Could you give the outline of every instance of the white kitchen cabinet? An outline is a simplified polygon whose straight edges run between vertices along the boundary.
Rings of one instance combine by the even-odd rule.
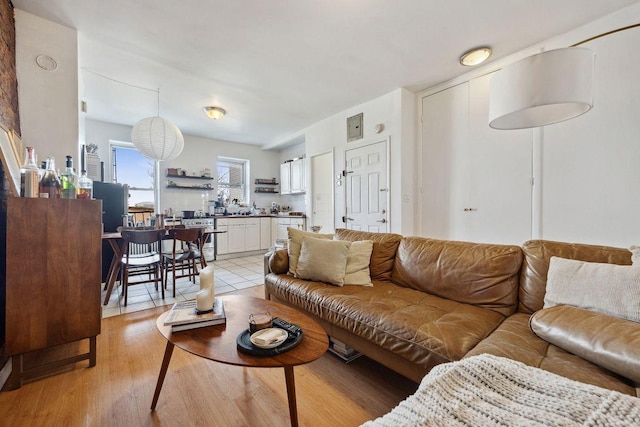
[[[280,188],[281,194],[291,194],[291,162],[286,162],[280,165],[280,176],[281,174]]]
[[[299,158],[292,161],[290,167],[290,191],[292,194],[305,192],[305,158]]]
[[[273,242],[271,240],[271,222],[272,224],[271,218],[260,218],[260,249],[268,249],[272,246]]]
[[[220,255],[229,254],[229,247],[228,224],[229,220],[225,219],[216,219],[216,228],[221,231],[224,231],[224,233],[218,233],[216,236],[217,250],[217,254]]]
[[[244,246],[243,251],[251,251],[260,250],[261,246],[261,234],[260,225],[261,223],[260,218],[250,218],[245,220],[244,235]]]
[[[305,183],[305,158],[297,158],[286,162],[280,165],[281,179],[281,194],[297,194],[306,192]]]
[[[288,240],[288,232],[287,228],[292,227],[297,228],[301,230],[305,230],[305,225],[306,223],[305,218],[280,217],[276,218],[273,218],[272,221],[275,227],[271,227],[275,229],[273,240],[280,239]]]
[[[245,224],[240,222],[241,220],[235,220],[231,220],[228,227],[229,249],[229,253],[236,253],[245,251]]]

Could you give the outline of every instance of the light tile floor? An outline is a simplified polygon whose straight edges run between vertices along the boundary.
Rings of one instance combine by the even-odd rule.
[[[121,287],[117,281],[108,304],[102,307],[102,317],[104,318],[166,305],[171,305],[176,302],[194,299],[196,294],[199,290],[199,280],[194,284],[187,278],[178,279],[176,285],[176,298],[172,296],[172,283],[170,278],[165,294],[166,298],[162,299],[160,289],[156,291],[154,283],[147,283],[129,287],[128,304],[124,307],[124,298]],[[207,264],[214,265],[214,285],[216,294],[221,294],[264,284],[263,263],[263,255],[253,255],[251,256],[212,261]],[[107,291],[102,290],[102,302]]]

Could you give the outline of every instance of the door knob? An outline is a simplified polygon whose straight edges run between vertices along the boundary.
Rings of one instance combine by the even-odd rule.
[[[385,218],[384,218],[380,220],[375,221],[378,222],[385,223],[387,222]]]

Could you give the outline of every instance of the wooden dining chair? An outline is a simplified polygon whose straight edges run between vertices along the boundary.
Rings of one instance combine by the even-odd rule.
[[[196,260],[200,261],[201,266],[206,266],[202,251],[202,246],[203,228],[170,228],[167,233],[167,237],[172,243],[171,253],[163,253],[163,265],[165,281],[165,288],[168,284],[169,270],[172,274],[173,286],[173,297],[175,297],[176,287],[176,279],[184,277],[189,277],[191,281],[195,283],[195,278],[198,273]],[[181,272],[177,273],[178,269]]]
[[[154,282],[157,291],[159,282],[163,300],[165,296],[163,284],[162,253],[162,241],[165,234],[165,230],[149,229],[130,229],[124,228],[121,233],[124,244],[124,248],[121,267],[121,282],[123,287],[124,299],[124,306],[127,306],[128,298],[128,287],[133,285]],[[140,280],[133,282],[129,280],[130,276],[148,274],[150,278]]]

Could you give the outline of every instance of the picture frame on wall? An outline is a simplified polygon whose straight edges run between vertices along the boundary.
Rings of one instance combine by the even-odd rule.
[[[13,197],[20,197],[20,164],[18,156],[16,156],[16,149],[14,146],[12,131],[8,130],[4,125],[0,124],[0,161],[2,162],[9,185],[10,192]]]
[[[363,138],[363,112],[358,114],[347,118],[347,142],[355,141]]]

